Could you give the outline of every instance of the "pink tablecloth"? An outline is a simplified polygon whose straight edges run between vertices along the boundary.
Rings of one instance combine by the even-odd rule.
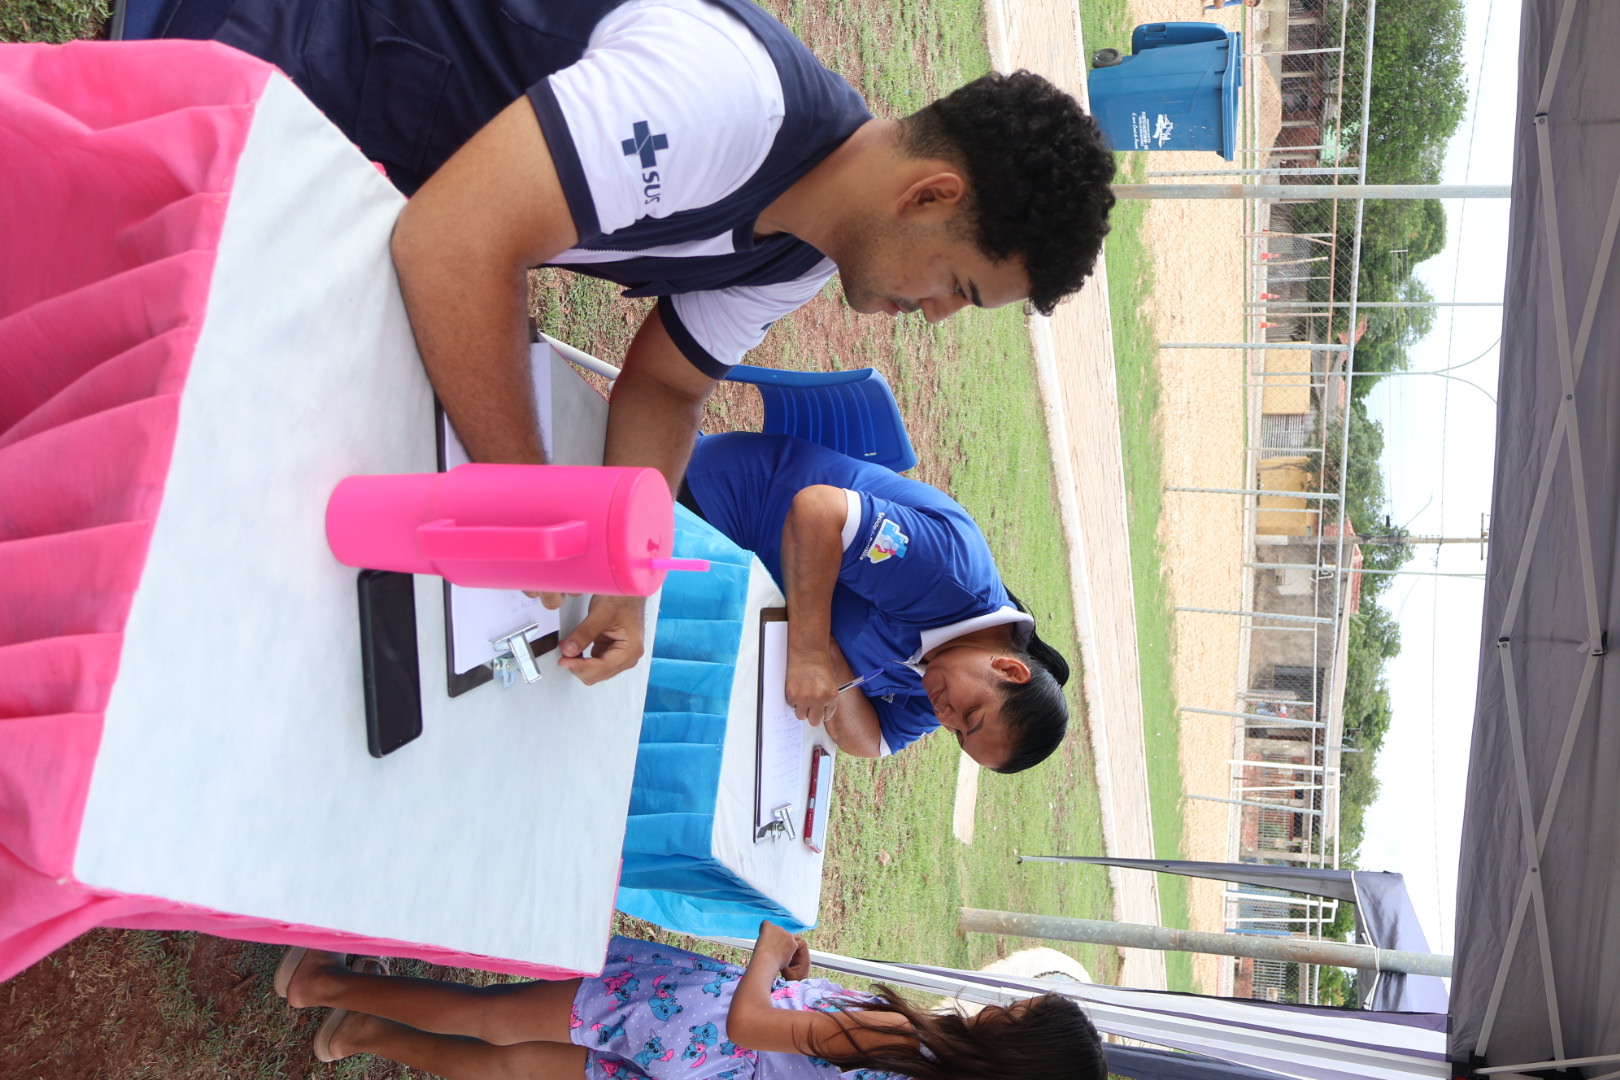
[[[93,926],[188,929],[264,941],[330,945],[554,977],[573,971],[241,915],[84,885],[74,878],[74,857],[133,598],[141,581],[175,441],[181,396],[196,347],[236,168],[272,67],[220,45],[174,41],[141,44],[0,45],[0,388],[0,979],[8,977]],[[249,852],[208,851],[204,858],[252,858]]]

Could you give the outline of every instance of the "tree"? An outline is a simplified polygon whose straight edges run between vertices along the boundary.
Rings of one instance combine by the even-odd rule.
[[[1340,821],[1340,849],[1342,861],[1353,865],[1363,836],[1365,809],[1376,799],[1379,789],[1371,754],[1346,755],[1342,771],[1340,787],[1341,814]]]
[[[1369,418],[1363,401],[1351,398],[1347,444],[1341,442],[1339,433],[1344,422],[1344,412],[1336,409],[1327,415],[1327,437],[1319,490],[1331,492],[1338,490],[1341,471],[1344,478],[1344,511],[1356,532],[1364,535],[1379,531],[1384,511],[1384,481],[1380,461],[1384,442],[1382,424]]]
[[[1466,18],[1462,0],[1405,0],[1398,4],[1381,4],[1376,11],[1368,118],[1368,183],[1433,183],[1438,180],[1446,144],[1466,112],[1467,94],[1462,58]],[[1361,72],[1364,62],[1361,38],[1353,33],[1346,43],[1345,65],[1348,72]],[[1345,116],[1357,114],[1347,107]]]
[[[1444,249],[1447,235],[1447,221],[1443,203],[1436,199],[1419,200],[1370,200],[1364,209],[1360,270],[1361,299],[1392,299],[1403,283],[1410,278],[1413,267]]]
[[[1355,348],[1354,369],[1358,374],[1353,381],[1352,394],[1355,399],[1362,399],[1380,379],[1365,373],[1405,370],[1410,366],[1409,349],[1432,331],[1436,311],[1432,308],[1371,308],[1359,314],[1366,319],[1367,328]],[[1395,282],[1379,278],[1362,293],[1363,299],[1427,304],[1433,300],[1433,294],[1422,280],[1413,277],[1405,277]]]
[[[1318,984],[1318,1002],[1323,1005],[1351,1008],[1356,1007],[1358,1001],[1356,976],[1353,972],[1337,967],[1325,966],[1319,969]],[[1341,904],[1341,910],[1349,909],[1351,905]]]

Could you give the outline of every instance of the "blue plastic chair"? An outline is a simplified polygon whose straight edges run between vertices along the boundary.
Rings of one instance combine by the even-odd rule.
[[[871,368],[837,372],[810,372],[772,369],[740,364],[731,368],[727,380],[754,384],[762,397],[765,413],[763,431],[768,434],[788,434],[829,447],[848,456],[885,466],[898,473],[911,469],[918,462],[895,399],[881,372]]]

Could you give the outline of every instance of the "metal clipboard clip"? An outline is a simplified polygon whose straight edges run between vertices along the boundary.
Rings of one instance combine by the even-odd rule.
[[[775,808],[771,813],[772,820],[765,823],[756,830],[755,838],[756,842],[768,838],[774,840],[784,838],[791,840],[796,839],[798,834],[792,820],[792,808],[790,804],[784,804]]]
[[[504,687],[511,687],[520,673],[526,683],[534,683],[543,678],[535,662],[535,656],[531,646],[531,641],[543,635],[539,624],[532,624],[492,640],[491,643],[497,654],[491,662],[491,669]]]

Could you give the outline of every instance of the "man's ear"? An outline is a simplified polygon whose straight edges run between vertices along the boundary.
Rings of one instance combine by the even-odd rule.
[[[965,197],[967,189],[966,180],[958,173],[946,170],[919,177],[902,192],[897,201],[897,211],[902,218],[916,215],[931,216],[944,212],[947,217],[954,213]]]

